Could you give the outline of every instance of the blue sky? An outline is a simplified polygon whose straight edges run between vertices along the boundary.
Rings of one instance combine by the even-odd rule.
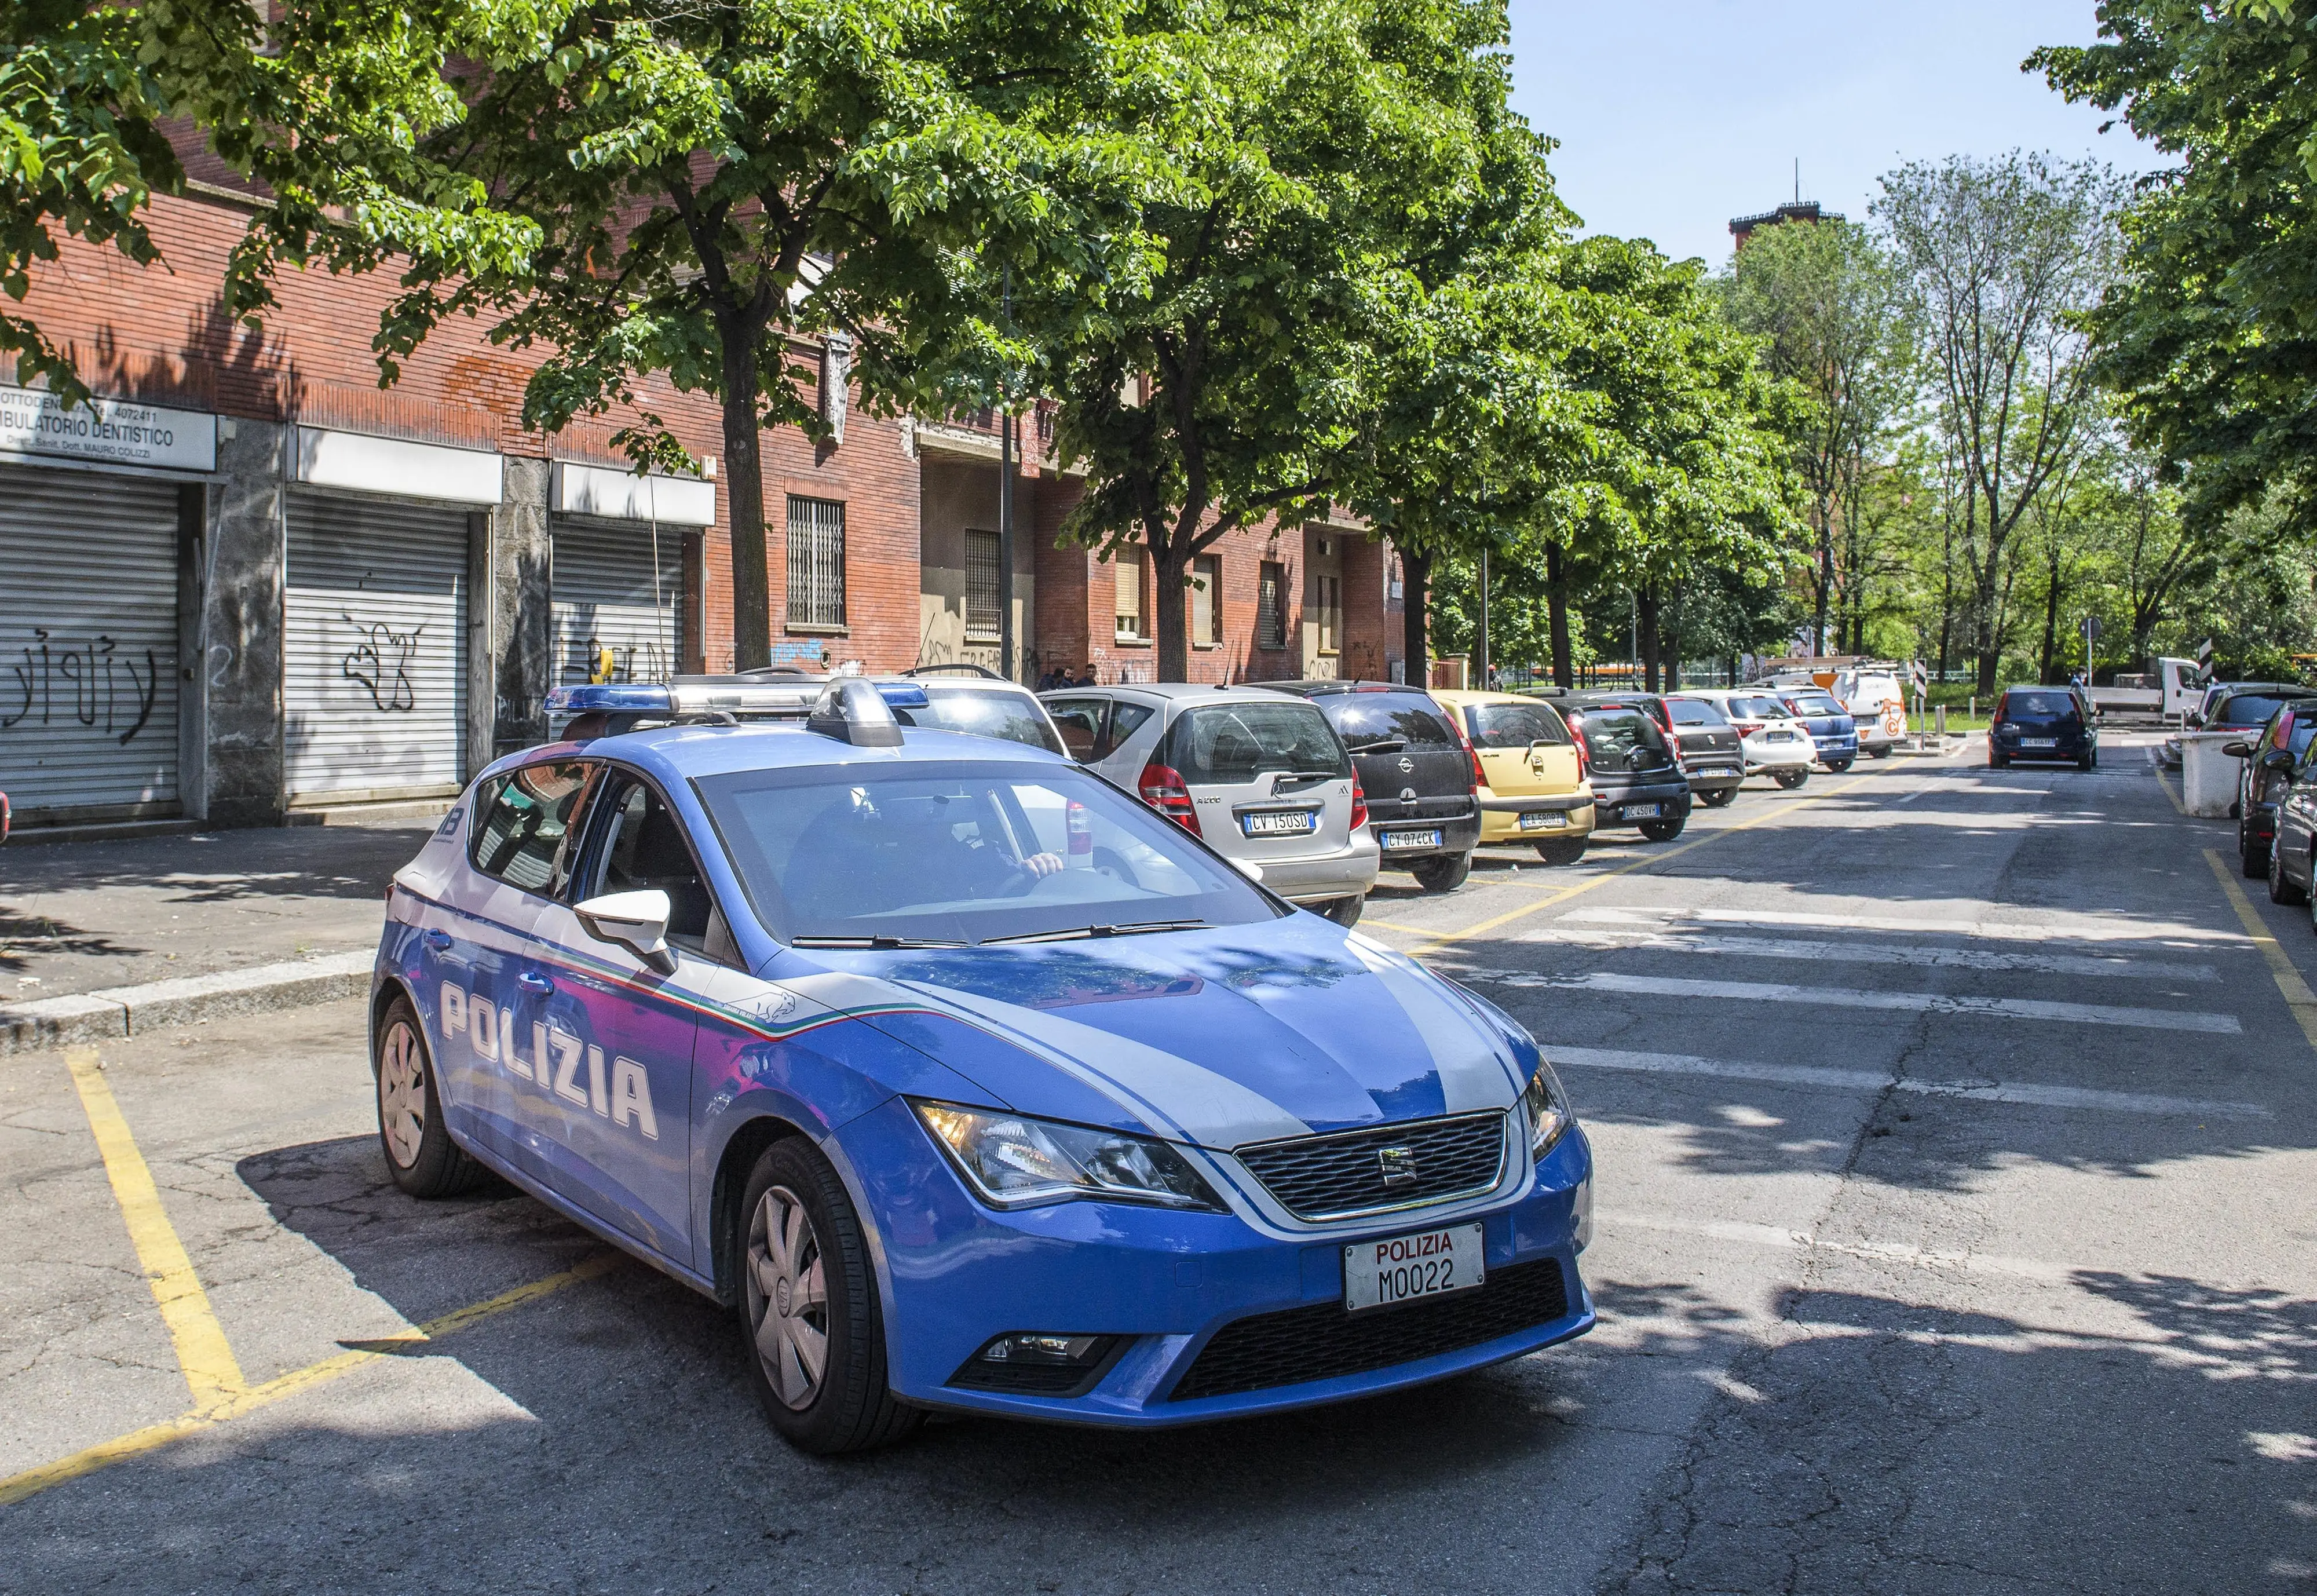
[[[1538,130],[1561,141],[1552,163],[1563,196],[1593,231],[1649,238],[1671,256],[1701,256],[1717,266],[1729,256],[1728,219],[1767,210],[1792,198],[1798,157],[1803,196],[1863,220],[1879,175],[1908,160],[2027,148],[2073,157],[2092,154],[2128,171],[2163,164],[2124,128],[2099,134],[2100,112],[2066,103],[2017,65],[2037,44],[2092,42],[2097,30],[2089,0],[1511,0],[1516,105]]]

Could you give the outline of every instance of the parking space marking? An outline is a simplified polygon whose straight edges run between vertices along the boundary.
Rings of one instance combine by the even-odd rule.
[[[2093,1110],[2204,1119],[2271,1118],[2273,1110],[2256,1103],[2214,1100],[2019,1082],[1937,1080],[1892,1077],[1882,1071],[1840,1070],[1707,1059],[1692,1055],[1547,1045],[1543,1052],[1557,1067],[1686,1075],[1856,1092],[1895,1090],[1912,1095],[2032,1107]]]
[[[173,1343],[196,1411],[210,1408],[246,1392],[242,1373],[191,1260],[167,1215],[151,1173],[105,1080],[97,1049],[86,1046],[67,1048],[65,1057],[134,1249]]]
[[[2218,975],[2211,966],[2132,959],[2120,955],[2082,955],[2006,953],[1976,948],[1828,941],[1771,937],[1735,937],[1693,933],[1683,929],[1594,928],[1571,924],[1572,916],[1555,926],[1528,933],[1518,940],[1595,947],[1607,950],[1663,952],[1714,956],[1750,957],[1810,963],[1838,963],[2057,973],[2088,977],[2118,977],[2213,982]]]
[[[2121,922],[2107,918],[2071,915],[2054,921],[2038,923],[1764,910],[1727,910],[1685,907],[1579,908],[1562,918],[1588,923],[1651,925],[1675,919],[1731,926],[1864,930],[2035,942],[2203,941],[2240,945],[2239,935],[2170,921]]]
[[[1559,975],[1467,969],[1457,973],[1460,980],[1521,987],[1612,991],[1633,994],[1896,1010],[2232,1035],[2241,1034],[2241,1024],[2233,1015],[1930,992],[1899,992],[1631,975],[1610,971]]]
[[[1409,951],[1410,957],[1418,957],[1543,910],[1610,881],[1670,861],[1719,839],[1793,812],[1795,808],[1856,788],[1875,779],[1873,776],[1862,776],[1814,794],[1800,795],[1751,818],[1716,829],[1692,841],[1636,859],[1559,890],[1518,909],[1490,917],[1461,930],[1428,934],[1430,941]]]
[[[340,1377],[370,1363],[421,1350],[434,1341],[611,1270],[622,1260],[619,1253],[594,1253],[570,1268],[429,1321],[402,1335],[347,1344],[348,1350],[237,1393],[219,1403],[97,1444],[66,1457],[0,1480],[0,1505],[8,1505],[116,1463],[148,1453]]]
[[[2155,766],[2152,758],[2152,770],[2160,787],[2177,811],[2184,817],[2189,815],[2182,798],[2175,790],[2160,767]]]
[[[2274,937],[2224,863],[2219,851],[2208,848],[2203,853],[2247,934],[2268,962],[2276,984],[2311,1046],[2317,1049],[2317,997]]]
[[[1360,922],[1362,928],[1373,928],[1405,934],[1428,936],[1433,934],[1431,929],[1406,925],[1364,915]]]

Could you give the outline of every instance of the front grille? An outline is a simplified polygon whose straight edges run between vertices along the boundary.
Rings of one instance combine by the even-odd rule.
[[[1239,1161],[1288,1211],[1305,1220],[1321,1220],[1435,1202],[1484,1190],[1494,1185],[1503,1167],[1506,1115],[1495,1111],[1247,1146],[1235,1151]],[[1391,1161],[1403,1175],[1412,1164],[1414,1180],[1386,1184],[1384,1152],[1397,1149]]]
[[[1353,1315],[1335,1301],[1245,1318],[1228,1323],[1211,1340],[1167,1400],[1185,1402],[1364,1373],[1479,1345],[1564,1317],[1568,1310],[1565,1287],[1557,1260],[1545,1259],[1498,1269],[1478,1288]]]

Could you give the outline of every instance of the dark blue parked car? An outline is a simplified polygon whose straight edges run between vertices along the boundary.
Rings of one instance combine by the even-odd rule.
[[[1803,722],[1812,739],[1819,762],[1829,772],[1838,774],[1848,770],[1857,758],[1858,746],[1855,720],[1839,702],[1825,690],[1814,687],[1786,687],[1774,690],[1789,712]]]
[[[1989,736],[1989,767],[2002,768],[2015,759],[2074,762],[2080,770],[2091,770],[2097,763],[2097,733],[2090,707],[2080,693],[2071,686],[2013,686],[1999,696],[1994,707]]]

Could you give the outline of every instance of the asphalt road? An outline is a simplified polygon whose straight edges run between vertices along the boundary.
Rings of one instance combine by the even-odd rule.
[[[1149,1437],[946,1421],[885,1454],[828,1462],[790,1453],[756,1414],[729,1318],[507,1191],[418,1206],[387,1185],[374,1143],[357,1004],[109,1044],[100,1062],[39,1054],[0,1062],[0,1592],[2300,1592],[2317,1590],[2317,1058],[2270,960],[2317,970],[2309,916],[2253,898],[2272,951],[2252,939],[2205,856],[2229,831],[2180,816],[2135,751],[2113,745],[2095,775],[1898,760],[1704,814],[1677,845],[1608,844],[1571,871],[1501,856],[1447,898],[1387,884],[1365,928],[1482,990],[1533,1027],[1558,1059],[1599,1157],[1599,1233],[1585,1260],[1602,1323],[1583,1340],[1425,1391],[1293,1417]],[[223,1341],[190,1338],[186,1290],[203,1291]],[[228,1416],[176,1431],[194,1381]],[[122,1134],[140,1149],[151,1191],[123,1174]],[[164,1318],[136,1246],[176,1295]]]

